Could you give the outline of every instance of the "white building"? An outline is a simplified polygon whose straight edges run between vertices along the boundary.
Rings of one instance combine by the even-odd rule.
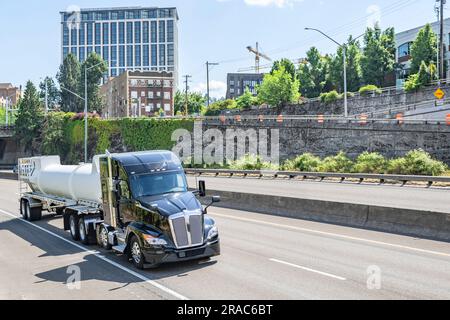
[[[409,72],[411,61],[410,51],[412,43],[416,38],[419,32],[425,25],[419,27],[396,34],[396,39],[397,49],[396,58],[397,62],[404,66],[404,70],[397,75],[397,84],[400,85],[409,74]],[[446,61],[450,64],[450,54],[449,50],[450,40],[450,18],[444,20],[444,39],[445,57]],[[436,21],[431,24],[433,30],[439,38],[440,32],[440,24]]]
[[[171,72],[178,83],[178,30],[177,26],[179,18],[176,8],[136,7],[119,8],[77,9],[71,12],[61,12],[61,38],[62,42],[61,53],[62,60],[70,53],[74,54],[80,62],[84,61],[91,52],[95,52],[100,55],[108,62],[109,70],[105,78],[115,77],[127,71],[136,71]]]

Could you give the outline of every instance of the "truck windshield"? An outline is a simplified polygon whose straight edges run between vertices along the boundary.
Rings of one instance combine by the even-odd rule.
[[[134,196],[137,198],[145,196],[153,196],[167,194],[171,193],[186,192],[188,188],[186,178],[183,172],[167,172],[163,173],[161,172],[159,173],[148,174],[140,175],[135,175],[130,178],[131,188]]]

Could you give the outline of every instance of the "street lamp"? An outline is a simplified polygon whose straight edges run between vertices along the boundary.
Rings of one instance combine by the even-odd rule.
[[[336,44],[343,49],[343,53],[344,73],[344,110],[345,118],[348,118],[348,109],[347,88],[347,59],[346,54],[347,47],[346,49],[346,44],[341,44],[323,32],[317,29],[311,28],[305,28],[305,30],[311,31],[315,31],[321,34]],[[358,38],[354,39],[355,40]]]

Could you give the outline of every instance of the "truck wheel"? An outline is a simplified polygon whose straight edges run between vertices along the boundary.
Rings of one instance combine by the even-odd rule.
[[[25,208],[26,200],[22,199],[21,198],[20,205],[20,215],[25,218],[26,209]]]
[[[92,230],[86,229],[85,220],[83,217],[79,219],[78,226],[80,238],[81,242],[86,245],[89,245],[95,242],[95,234],[93,234]]]
[[[31,206],[29,202],[27,202],[26,209],[26,213],[27,217],[25,218],[29,221],[38,221],[42,219],[42,207],[31,208]]]
[[[108,233],[109,233],[107,229],[104,225],[101,225],[99,230],[98,235],[97,242],[100,247],[106,250],[110,250],[112,249],[112,245],[109,242],[108,237]]]
[[[28,201],[24,200],[23,201],[22,210],[21,210],[23,213],[23,217],[25,220],[29,220],[29,210]]]
[[[69,220],[70,232],[73,239],[73,240],[77,241],[80,240],[79,227],[78,229],[79,218],[77,214],[71,214]]]
[[[144,255],[143,255],[141,246],[136,236],[133,236],[130,242],[129,255],[135,267],[142,270],[144,269],[145,260]]]

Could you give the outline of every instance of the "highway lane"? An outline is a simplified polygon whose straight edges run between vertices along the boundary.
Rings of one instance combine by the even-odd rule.
[[[206,181],[207,189],[212,190],[270,195],[315,200],[319,200],[380,206],[385,206],[394,208],[415,209],[430,211],[450,213],[450,190],[442,188],[430,188],[410,186],[406,187],[402,187],[398,185],[381,185],[367,183],[363,184],[328,182],[320,182],[295,180],[275,180],[271,179],[214,177],[202,176],[197,179]],[[196,185],[196,178],[190,175],[187,180],[192,188]]]
[[[210,211],[220,226],[223,255],[208,262],[192,262],[166,266],[157,270],[137,271],[122,257],[108,252],[100,251],[100,255],[84,251],[82,246],[72,246],[69,234],[60,230],[62,223],[61,218],[46,216],[44,220],[35,224],[39,228],[9,216],[9,212],[17,215],[17,182],[0,180],[0,237],[0,299],[40,298],[47,299],[75,299],[79,298],[116,299],[172,299],[180,296],[192,299],[427,299],[450,299],[450,244],[401,236],[247,212],[214,208]],[[69,290],[65,284],[67,267],[74,264],[80,266],[82,275],[81,290]],[[368,276],[367,271],[375,267],[381,271],[381,289],[369,290],[367,286]],[[98,250],[95,246],[86,250]]]

